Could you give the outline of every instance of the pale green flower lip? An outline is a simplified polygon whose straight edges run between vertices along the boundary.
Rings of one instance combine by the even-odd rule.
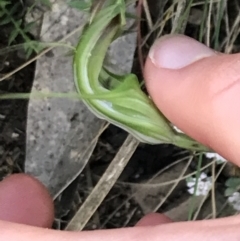
[[[178,126],[173,125],[173,129],[177,132],[180,133],[184,133],[182,130],[177,127]]]

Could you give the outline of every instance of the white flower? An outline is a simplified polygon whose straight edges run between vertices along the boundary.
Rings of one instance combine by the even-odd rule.
[[[236,211],[240,211],[240,194],[239,192],[235,192],[230,196],[228,198],[228,202]]]
[[[220,164],[226,162],[227,160],[220,155],[216,153],[207,152],[209,153],[205,153],[205,156],[210,159],[215,158],[216,159],[218,164]]]
[[[198,196],[203,195],[203,196],[207,195],[207,194],[210,189],[212,185],[212,178],[207,176],[205,173],[201,173],[198,180],[198,183],[195,195]],[[197,180],[197,178],[189,178],[191,179],[187,180],[188,191],[190,194],[194,194],[195,187]]]

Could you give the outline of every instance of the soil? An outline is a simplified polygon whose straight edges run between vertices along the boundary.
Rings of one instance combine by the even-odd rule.
[[[1,100],[0,111],[0,180],[7,175],[24,171],[25,147],[27,106],[28,101],[26,100],[13,99],[15,100]],[[0,83],[0,88],[1,94],[12,93],[29,93],[31,89],[33,81],[35,62]],[[12,52],[2,55],[0,51],[0,75],[1,77],[14,70],[22,64],[26,62],[26,60],[20,52]],[[1,26],[0,37],[0,44],[1,48],[8,46],[8,40],[10,35],[14,28],[12,24]],[[24,18],[25,10],[23,5],[19,4],[19,8],[16,14],[13,16],[16,21]],[[17,36],[13,44],[19,44],[23,42],[20,36]],[[11,5],[9,5],[9,9],[11,9]]]

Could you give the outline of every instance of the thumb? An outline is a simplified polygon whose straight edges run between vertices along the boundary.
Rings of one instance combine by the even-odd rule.
[[[240,54],[229,55],[225,54],[219,54],[200,43],[188,37],[181,35],[177,35],[173,36],[169,35],[157,40],[150,51],[145,67],[145,76],[147,88],[151,97],[157,106],[170,121],[184,132],[193,138],[211,148],[235,164],[240,165],[240,136],[238,132],[240,124]]]
[[[6,178],[0,182],[0,220],[24,224],[46,228],[48,228],[52,226],[54,215],[54,210],[53,201],[46,188],[36,179],[28,175],[24,174],[13,174]]]

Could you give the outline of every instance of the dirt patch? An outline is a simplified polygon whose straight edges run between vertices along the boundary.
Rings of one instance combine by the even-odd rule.
[[[1,100],[0,111],[0,179],[11,173],[24,172],[25,146],[27,108],[28,100],[13,99],[15,100]],[[29,93],[33,82],[35,64],[33,63],[24,68],[0,83],[0,88],[1,94],[14,93]],[[1,77],[17,68],[27,61],[23,52],[15,51],[7,53],[0,55],[0,75]],[[1,26],[0,37],[0,45],[2,49],[8,46],[9,37],[15,28],[11,22],[8,24]],[[12,17],[17,21],[24,19],[25,9],[23,5],[19,4],[15,14]],[[14,45],[23,43],[24,42],[20,35],[18,35],[13,42]],[[11,9],[13,5],[10,4],[8,8]]]

